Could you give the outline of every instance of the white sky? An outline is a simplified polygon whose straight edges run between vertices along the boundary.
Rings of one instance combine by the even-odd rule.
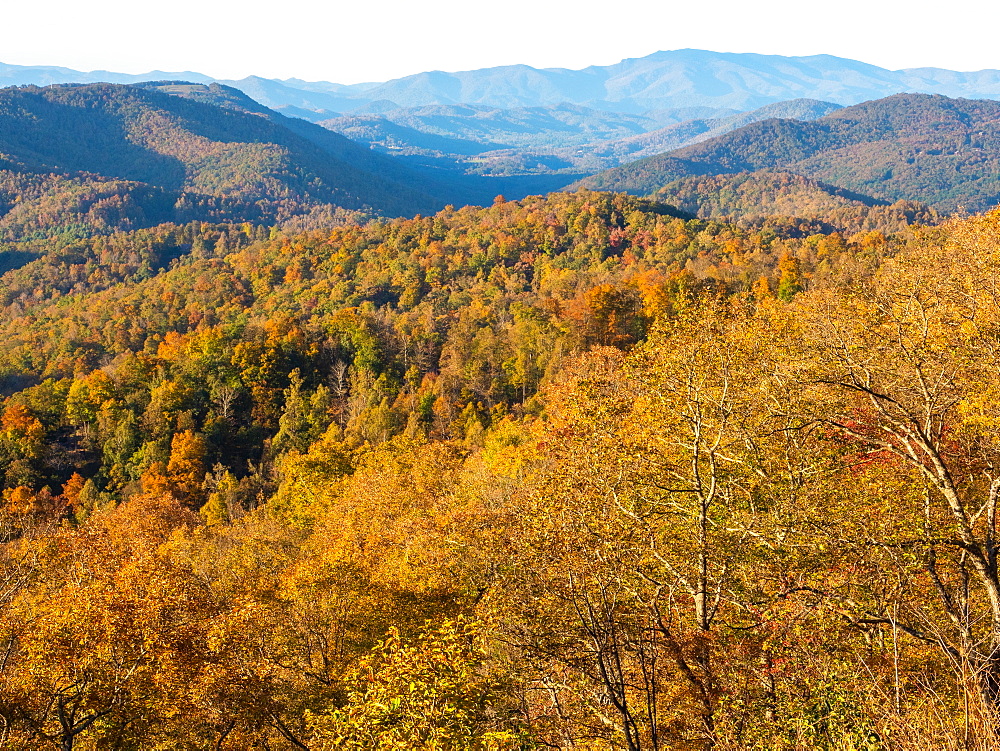
[[[959,70],[1000,69],[1000,49],[995,40],[995,3],[976,0],[945,6],[881,0],[842,0],[832,3],[803,0],[685,0],[617,0],[493,0],[489,2],[450,0],[313,0],[170,0],[166,3],[137,0],[44,0],[33,3],[0,0],[0,62],[23,65],[57,65],[86,71],[100,69],[130,73],[195,71],[219,78],[241,78],[247,75],[340,82],[379,81],[428,70],[464,70],[519,62],[539,67],[581,68],[593,64],[603,65],[661,50],[687,48],[789,55],[833,54],[891,68],[930,66]]]

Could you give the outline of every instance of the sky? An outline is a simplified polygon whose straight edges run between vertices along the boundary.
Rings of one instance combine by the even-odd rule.
[[[220,79],[238,79],[250,75],[348,83],[385,80],[428,70],[454,71],[521,63],[539,67],[577,68],[609,64],[658,51],[685,48],[787,55],[833,54],[893,69],[930,66],[961,70],[1000,69],[1000,54],[992,24],[984,21],[996,12],[992,3],[976,0],[954,5],[955,12],[924,13],[918,5],[884,0],[839,0],[836,4],[783,0],[714,0],[710,2],[554,0],[426,0],[334,0],[228,1],[210,0],[53,0],[31,3],[5,1],[0,7],[0,28],[4,28],[0,62],[21,65],[54,65],[86,71],[105,70],[128,73],[197,71]]]

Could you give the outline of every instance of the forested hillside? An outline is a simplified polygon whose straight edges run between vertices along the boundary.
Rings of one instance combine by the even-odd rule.
[[[899,229],[912,224],[932,225],[941,221],[941,216],[929,207],[914,201],[897,201],[892,204],[801,176],[785,172],[770,172],[761,170],[727,175],[689,177],[669,183],[654,194],[655,198],[703,218],[728,219],[743,225],[764,222],[774,223],[778,217],[795,217],[806,222],[852,233],[867,230]]]
[[[940,211],[980,211],[993,207],[1000,196],[1000,171],[1000,104],[994,101],[950,99],[939,96],[904,94],[844,108],[811,122],[782,119],[754,123],[711,140],[609,170],[580,182],[586,187],[605,190],[625,190],[641,195],[650,194],[675,180],[696,175],[720,175],[761,170],[792,172],[885,201],[918,200]]]
[[[678,142],[687,146],[585,178],[578,184],[648,195],[667,189],[658,196],[700,216],[749,218],[777,214],[817,220],[831,205],[822,188],[791,192],[779,185],[755,194],[772,202],[747,202],[746,186],[730,190],[730,181],[690,179],[755,172],[760,186],[775,172],[793,174],[826,184],[859,207],[916,200],[942,213],[988,208],[998,196],[996,126],[1000,112],[994,102],[957,100],[921,95],[902,95],[842,109],[823,102],[796,100],[722,118],[690,119],[656,130],[657,123],[679,116],[677,112],[642,116],[605,113],[570,105],[504,111],[482,107],[433,107],[389,111],[383,116],[346,117],[324,123],[358,139],[360,144],[321,126],[270,111],[237,90],[214,84],[163,81],[131,86],[100,84],[0,89],[0,242],[19,243],[18,252],[34,253],[24,242],[74,238],[151,227],[164,222],[248,222],[302,229],[369,215],[426,215],[447,205],[488,204],[498,193],[516,197],[558,189],[592,170]],[[845,220],[829,225],[850,231],[882,223]],[[689,184],[698,184],[701,198],[694,202],[684,192]],[[803,119],[765,119],[778,113]]]
[[[191,224],[81,240],[51,252],[6,275],[2,304],[6,312],[0,368],[12,388],[40,394],[118,362],[145,392],[155,372],[172,381],[163,354],[185,372],[182,400],[155,421],[163,429],[157,443],[144,434],[152,392],[127,398],[139,412],[118,414],[106,435],[116,434],[121,418],[131,425],[136,444],[111,465],[99,444],[91,454],[54,422],[50,438],[82,463],[58,469],[44,458],[56,445],[36,456],[26,476],[55,486],[89,466],[99,487],[116,477],[117,491],[140,480],[154,454],[167,463],[178,414],[199,435],[220,431],[208,445],[207,461],[243,475],[248,462],[274,458],[267,448],[278,432],[293,369],[304,378],[297,388],[320,394],[322,430],[337,412],[341,427],[367,438],[427,431],[459,439],[529,401],[546,375],[567,355],[595,344],[635,343],[661,307],[689,287],[746,285],[769,273],[786,248],[809,245],[798,231],[795,239],[685,219],[668,207],[625,197],[583,193],[515,203],[498,200],[492,208],[451,210],[433,217],[292,235],[251,227]],[[204,340],[215,354],[199,366],[188,344]],[[233,410],[254,416],[249,424],[231,424]],[[734,267],[727,248],[737,248],[739,265]],[[755,249],[749,257],[739,256],[742,247]],[[224,408],[215,403],[225,393]]]
[[[411,185],[417,180],[404,168],[320,127],[271,113],[237,92],[226,93],[221,87],[137,87],[95,84],[43,88],[29,87],[0,89],[0,201],[6,210],[2,222],[13,225],[8,235],[22,240],[21,225],[57,234],[88,223],[95,203],[102,203],[94,224],[107,223],[112,230],[151,225],[164,221],[216,220],[277,222],[314,211],[365,210],[397,215],[432,210],[443,203]]]
[[[800,178],[775,176],[788,192],[826,195],[812,219],[771,216],[734,224],[692,217],[667,205],[626,195],[578,191],[394,220],[350,221],[310,231],[195,221],[34,244],[39,255],[4,274],[0,288],[1,474],[0,710],[4,743],[16,749],[328,749],[990,749],[996,744],[1000,578],[993,551],[997,478],[995,358],[1000,219],[996,214],[926,228],[936,217],[917,204],[885,206]],[[750,182],[740,200],[769,187]]]

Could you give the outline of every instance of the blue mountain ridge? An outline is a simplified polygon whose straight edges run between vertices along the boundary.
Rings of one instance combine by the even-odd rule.
[[[538,69],[523,64],[456,72],[428,71],[389,81],[348,85],[288,79],[282,81],[252,76],[239,80],[220,80],[273,109],[294,108],[294,114],[319,120],[377,105],[383,109],[437,105],[472,104],[503,108],[527,107],[569,103],[607,111],[638,114],[652,110],[697,107],[745,111],[783,100],[807,98],[849,105],[906,92],[984,99],[1000,99],[1000,70],[962,72],[928,67],[893,71],[870,64],[829,55],[795,57],[749,53],[727,53],[688,49],[658,52],[606,66],[591,66],[578,71],[560,68]],[[0,86],[103,81],[119,83],[172,79],[206,83],[216,80],[199,73],[153,72],[135,75],[103,71],[81,72],[59,67],[0,65]]]

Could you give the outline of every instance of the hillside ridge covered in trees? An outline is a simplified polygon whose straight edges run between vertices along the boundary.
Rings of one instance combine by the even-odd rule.
[[[674,180],[699,175],[721,175],[761,170],[793,172],[882,200],[918,200],[946,213],[958,210],[980,211],[993,207],[1000,196],[997,165],[1000,155],[1000,103],[994,101],[951,99],[941,96],[903,94],[844,108],[811,122],[780,119],[753,123],[710,140],[602,172],[578,183],[591,189],[624,190],[640,195],[651,194]]]
[[[263,218],[280,218],[282,201],[307,207],[332,204],[350,209],[373,208],[406,213],[434,205],[432,199],[391,179],[401,168],[319,128],[312,139],[290,131],[276,114],[271,118],[235,108],[224,108],[166,94],[155,89],[95,83],[87,86],[26,87],[0,90],[0,147],[3,170],[24,175],[91,175],[143,183],[164,190],[237,203],[247,214],[255,204]]]
[[[581,191],[297,233],[250,224],[170,224],[61,243],[4,276],[0,313],[0,472],[0,573],[5,579],[0,634],[7,661],[0,675],[0,715],[14,748],[385,748],[870,749],[946,747],[962,735],[992,744],[992,646],[1000,641],[980,594],[1000,585],[986,554],[992,519],[975,511],[992,491],[993,361],[981,355],[994,334],[997,215],[922,228],[904,213],[869,213],[853,234],[780,216],[741,225],[690,217],[666,205],[626,195]],[[907,433],[909,416],[928,413],[920,435]],[[936,374],[925,392],[911,388],[921,373]]]

